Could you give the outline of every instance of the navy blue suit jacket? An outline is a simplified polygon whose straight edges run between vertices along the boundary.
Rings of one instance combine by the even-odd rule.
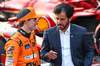
[[[71,23],[70,34],[70,43],[71,53],[72,61],[75,66],[91,66],[94,54],[92,44],[91,46],[91,41],[86,29],[82,27],[72,24]],[[62,54],[61,47],[60,36],[59,31],[56,25],[55,27],[45,30],[43,37],[42,49],[41,50],[40,55],[42,59],[46,61],[51,61],[49,62],[53,63],[54,66],[61,66],[62,62]],[[52,50],[58,53],[57,56],[58,57],[54,60],[48,60],[48,53],[51,49]]]

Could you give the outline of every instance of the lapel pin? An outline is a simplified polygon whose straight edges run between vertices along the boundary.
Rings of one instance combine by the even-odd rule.
[[[70,36],[73,37],[73,35]]]

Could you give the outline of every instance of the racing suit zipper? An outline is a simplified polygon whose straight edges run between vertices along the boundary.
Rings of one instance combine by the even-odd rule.
[[[31,47],[33,54],[33,58],[35,61],[34,56],[34,52],[32,48],[32,46]],[[32,65],[35,66],[36,66],[36,63],[33,62]],[[29,39],[31,46],[32,44],[30,40]]]

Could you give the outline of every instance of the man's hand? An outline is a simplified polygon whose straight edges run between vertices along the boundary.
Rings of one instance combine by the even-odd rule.
[[[49,59],[53,59],[53,60],[57,58],[57,53],[51,50],[48,55]]]

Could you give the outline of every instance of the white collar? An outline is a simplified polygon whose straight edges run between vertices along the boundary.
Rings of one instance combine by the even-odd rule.
[[[69,26],[65,32],[65,34],[68,33],[70,33],[70,23]],[[60,30],[59,31],[60,33],[64,33]]]

